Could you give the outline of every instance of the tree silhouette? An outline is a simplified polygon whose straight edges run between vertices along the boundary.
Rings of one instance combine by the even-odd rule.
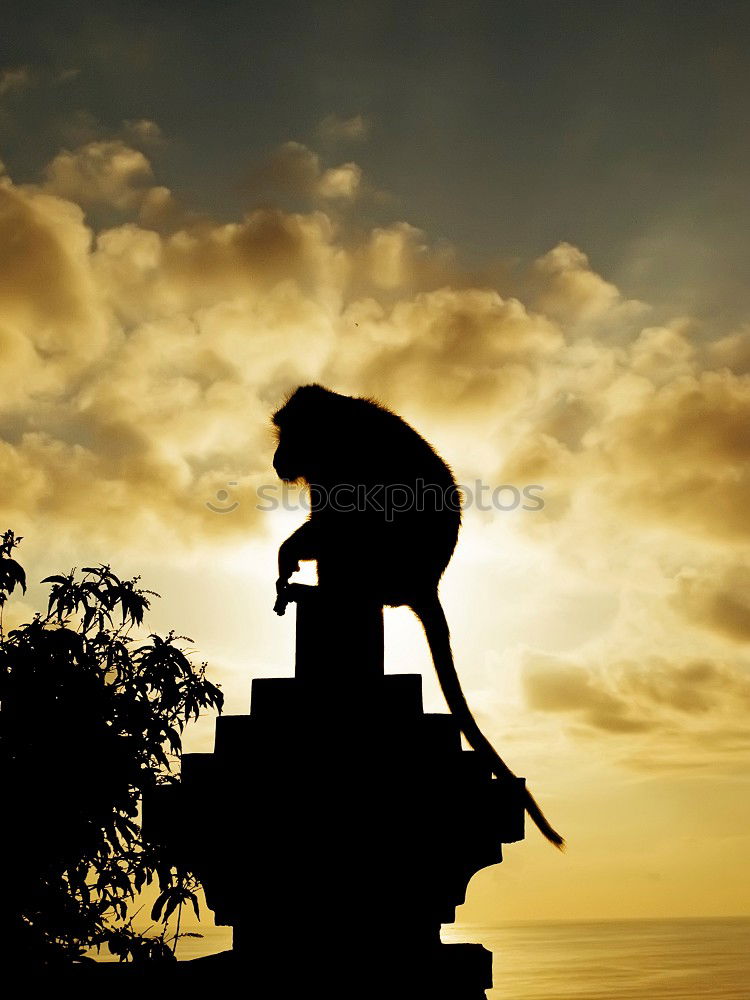
[[[7,530],[0,541],[0,771],[3,817],[0,827],[0,945],[13,962],[34,965],[83,961],[88,950],[105,946],[122,961],[173,960],[175,939],[167,939],[166,920],[186,902],[198,910],[196,878],[170,861],[164,851],[142,841],[138,815],[141,794],[153,786],[174,781],[184,725],[205,709],[221,710],[223,695],[205,676],[206,664],[194,665],[181,645],[192,641],[176,634],[143,636],[140,629],[154,593],[138,586],[139,577],[122,581],[106,564],[44,579],[51,585],[47,612],[5,634],[1,617],[5,603],[16,587],[26,592],[25,573],[12,554],[21,539]],[[151,916],[163,926],[152,936],[136,932],[129,910],[132,900],[156,875],[160,892]]]

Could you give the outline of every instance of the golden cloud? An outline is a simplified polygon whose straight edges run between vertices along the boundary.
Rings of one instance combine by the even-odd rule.
[[[265,415],[295,383],[317,379],[343,391],[375,394],[429,428],[454,421],[462,433],[484,441],[498,481],[540,482],[557,501],[544,516],[562,521],[573,497],[587,496],[588,516],[637,524],[642,517],[676,529],[730,539],[746,535],[749,392],[746,377],[709,360],[738,351],[738,339],[697,348],[694,324],[687,320],[641,328],[642,303],[631,303],[592,269],[584,253],[563,243],[533,264],[529,304],[490,285],[472,285],[450,246],[432,245],[424,233],[402,221],[359,233],[322,211],[295,213],[264,206],[228,224],[182,217],[168,189],[156,183],[148,159],[121,141],[100,139],[58,154],[49,165],[43,190],[0,185],[0,229],[7,234],[0,250],[0,337],[12,383],[0,404],[7,414],[5,462],[32,511],[45,489],[58,495],[44,509],[84,523],[85,504],[75,515],[75,480],[92,496],[102,480],[102,527],[119,516],[126,524],[134,505],[177,525],[182,515],[196,531],[189,505],[211,479],[236,479],[270,469]],[[317,153],[298,143],[285,143],[254,174],[254,185],[315,197],[353,198],[362,176],[354,163],[325,170]],[[130,215],[130,220],[92,236],[80,206],[107,205]],[[153,122],[130,123],[145,140],[159,135]],[[235,531],[248,527],[235,517]]]
[[[591,322],[605,318],[622,320],[640,315],[644,309],[644,304],[633,300],[624,300],[616,287],[591,269],[587,255],[578,248],[566,242],[561,242],[546,254],[533,263],[529,277],[530,290],[535,308],[548,316],[568,323]]]
[[[583,668],[567,664],[554,657],[536,655],[527,659],[523,676],[525,694],[531,708],[546,712],[577,713],[588,726],[613,732],[638,732],[652,727],[653,721],[632,715],[632,706],[614,690]]]
[[[165,140],[162,130],[156,122],[150,119],[141,118],[139,119],[130,119],[123,122],[123,127],[125,132],[133,141],[148,146],[157,147],[163,145]]]
[[[749,635],[750,593],[744,557],[747,534],[750,383],[745,363],[747,329],[736,329],[710,343],[690,318],[645,324],[646,311],[593,271],[585,255],[566,243],[550,250],[516,283],[472,280],[453,249],[402,220],[363,229],[330,209],[367,185],[352,163],[328,169],[308,147],[287,143],[256,180],[317,201],[317,210],[294,212],[264,205],[231,222],[191,218],[156,180],[146,157],[119,140],[95,139],[52,159],[43,189],[0,180],[0,349],[5,380],[0,405],[0,465],[5,523],[26,534],[57,533],[81,540],[113,540],[138,549],[244,540],[272,527],[253,502],[259,485],[272,481],[270,413],[294,385],[318,380],[340,391],[377,396],[420,428],[462,476],[479,474],[489,483],[544,484],[545,510],[521,518],[468,516],[458,558],[467,574],[486,567],[502,601],[502,566],[525,557],[549,582],[550,608],[576,577],[575,593],[592,594],[590,609],[558,602],[576,622],[574,630],[557,629],[568,657],[529,651],[520,674],[528,705],[548,721],[632,767],[699,767],[706,758],[735,768],[747,747],[748,667],[737,648]],[[93,233],[82,210],[97,204],[123,212],[123,222]],[[520,641],[525,649],[534,640],[538,589],[530,585],[520,613],[533,622]],[[498,638],[470,626],[478,661]],[[227,489],[240,506],[227,515],[217,493]],[[602,597],[615,609],[601,622]]]
[[[734,332],[707,344],[704,348],[708,365],[719,368],[727,367],[736,374],[743,375],[750,374],[750,324],[746,324],[740,329]]]
[[[303,144],[295,141],[288,141],[273,150],[265,160],[250,172],[244,187],[249,194],[266,198],[289,197],[295,199],[307,199],[315,201],[350,201],[356,198],[360,191],[362,172],[357,164],[349,162],[336,167],[324,169],[319,155]]]
[[[674,598],[674,605],[693,624],[713,631],[736,642],[746,642],[750,640],[750,568],[745,564],[722,566],[711,574],[694,570],[683,570],[677,577],[677,591]]]
[[[748,538],[750,526],[747,515],[750,503],[750,378],[723,371],[680,376],[658,389],[630,414],[617,419],[602,433],[601,450],[620,482],[619,493],[624,506],[635,515],[660,519],[683,531],[696,530],[726,540]]]
[[[150,163],[143,153],[128,146],[122,140],[100,140],[87,143],[73,151],[63,150],[47,165],[46,172],[45,190],[83,206],[104,205],[125,212],[140,204],[146,191],[153,185],[153,173]]]
[[[36,399],[55,399],[65,394],[72,380],[82,377],[85,371],[99,359],[106,348],[109,336],[106,312],[102,310],[97,287],[90,270],[90,233],[83,224],[82,212],[77,206],[37,192],[21,191],[8,183],[0,184],[0,346],[5,377],[0,412],[12,412],[18,407],[31,407]]]
[[[346,119],[334,113],[325,117],[319,124],[316,131],[319,138],[325,141],[359,142],[368,138],[371,128],[371,123],[369,119],[359,113]]]
[[[425,410],[473,414],[476,419],[492,405],[506,408],[526,392],[533,379],[533,371],[559,348],[563,340],[558,329],[543,317],[530,315],[518,300],[506,300],[493,290],[445,288],[400,300],[389,310],[371,312],[349,309],[349,314],[361,317],[355,330],[352,323],[341,334],[340,346],[330,367],[331,376],[351,378],[353,370],[373,394]]]
[[[695,768],[710,760],[716,767],[720,759],[730,771],[741,765],[750,747],[750,733],[745,724],[750,702],[750,676],[747,662],[718,660],[705,657],[674,661],[652,655],[640,661],[616,660],[594,667],[577,665],[553,656],[528,653],[523,664],[522,681],[529,707],[537,711],[556,714],[563,718],[571,735],[588,742],[595,734],[606,734],[611,742],[609,750],[630,766],[648,770]]]
[[[327,169],[319,178],[315,191],[316,195],[325,200],[353,200],[359,192],[362,175],[361,168],[355,163],[349,162],[337,167]]]

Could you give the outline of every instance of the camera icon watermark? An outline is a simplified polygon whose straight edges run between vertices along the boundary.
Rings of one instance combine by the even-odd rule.
[[[222,506],[217,505],[211,501],[206,501],[205,506],[214,513],[223,514],[231,513],[240,506],[240,502],[236,500],[232,500],[227,506],[227,501],[230,501],[231,494],[228,489],[222,488],[215,493],[215,498]],[[231,481],[226,484],[227,487],[235,487],[239,485],[237,481]]]

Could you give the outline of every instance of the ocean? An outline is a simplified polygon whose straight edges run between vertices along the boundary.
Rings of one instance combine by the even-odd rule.
[[[718,919],[673,919],[507,924],[495,927],[453,926],[443,928],[443,941],[474,941],[493,951],[495,988],[487,993],[488,1000],[748,1000],[750,996],[750,918],[726,918]],[[183,939],[180,950],[182,959],[221,950],[232,944],[228,929],[207,927],[203,939]]]

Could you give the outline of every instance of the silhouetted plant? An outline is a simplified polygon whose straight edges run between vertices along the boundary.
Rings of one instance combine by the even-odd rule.
[[[137,634],[155,593],[138,587],[139,578],[121,580],[106,564],[44,579],[51,587],[47,612],[5,634],[2,623],[3,606],[16,587],[26,592],[25,571],[11,555],[20,540],[7,530],[0,541],[0,770],[3,818],[0,828],[0,856],[4,869],[0,886],[0,944],[15,961],[45,964],[83,960],[88,949],[106,946],[123,961],[173,960],[175,939],[167,937],[166,920],[186,902],[198,910],[196,878],[172,863],[164,852],[142,841],[138,815],[141,793],[156,785],[174,781],[184,725],[205,709],[221,710],[223,695],[205,676],[206,664],[194,665],[180,644],[192,641],[171,632],[166,636]],[[161,890],[151,916],[164,924],[159,934],[145,935],[134,930],[128,904],[156,875]]]

